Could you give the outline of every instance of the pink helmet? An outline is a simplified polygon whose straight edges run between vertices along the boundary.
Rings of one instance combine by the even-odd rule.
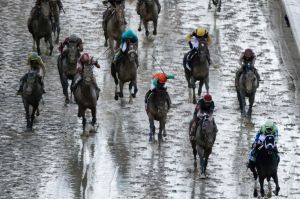
[[[87,53],[83,53],[80,58],[80,62],[82,63],[86,63],[85,64],[89,62],[90,58],[89,54]]]

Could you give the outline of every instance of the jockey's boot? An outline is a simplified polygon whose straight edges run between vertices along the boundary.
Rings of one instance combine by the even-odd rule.
[[[255,167],[255,162],[251,160],[250,159],[247,165],[247,169],[248,167],[252,172],[256,172]]]
[[[96,80],[94,76],[93,78],[93,83],[97,91],[100,92],[101,90],[98,86]]]
[[[44,83],[41,76],[40,75],[39,82],[41,85],[43,94],[45,94],[46,93],[44,89]]]
[[[144,101],[147,105],[148,101],[148,97],[149,98],[151,93],[152,93],[151,89],[149,89],[145,96],[145,100]]]
[[[17,95],[22,95],[22,89],[23,85],[20,85],[20,86],[16,94]]]
[[[22,95],[23,87],[26,76],[25,74],[20,80],[20,85],[18,90],[16,94],[17,95]]]
[[[214,119],[213,120],[214,132],[216,132],[217,134],[218,130],[218,129]]]
[[[192,121],[192,122],[189,135],[190,135],[190,140],[196,140],[196,134],[197,122],[196,121]]]

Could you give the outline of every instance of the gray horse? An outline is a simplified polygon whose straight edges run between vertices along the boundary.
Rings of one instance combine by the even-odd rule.
[[[211,9],[211,1],[216,8],[217,6],[217,11],[220,12],[221,10],[221,8],[222,0],[209,0],[208,10],[209,9]]]
[[[193,149],[194,161],[195,168],[197,165],[196,159],[197,151],[200,158],[200,170],[201,172],[200,177],[205,179],[206,175],[206,169],[208,162],[209,155],[211,154],[212,150],[216,137],[216,133],[217,133],[214,128],[214,124],[213,120],[209,121],[209,117],[206,113],[201,117],[196,133],[196,140],[191,140],[191,144]]]
[[[154,28],[153,35],[156,35],[157,33],[158,13],[158,7],[157,3],[153,0],[144,0],[143,4],[141,5],[139,9],[140,17],[140,21],[138,31],[141,31],[141,26],[142,22],[143,22],[145,29],[145,33],[147,37],[149,36],[148,23],[148,22],[152,21],[153,23]]]
[[[114,46],[115,48],[114,41],[117,41],[116,48],[120,48],[119,47],[121,43],[121,36],[122,34],[125,30],[125,18],[124,7],[121,5],[116,5],[116,7],[111,9],[114,9],[108,17],[110,18],[107,21],[107,25],[105,26],[104,20],[103,23],[103,27],[105,39],[105,46],[108,46],[107,41],[108,40],[109,40],[111,51],[112,49],[112,53],[114,56]],[[106,13],[104,13],[103,16],[104,19],[106,14]],[[108,9],[107,11],[104,12],[108,12]]]
[[[67,104],[70,102],[68,93],[68,89],[69,83],[68,85],[68,80],[73,80],[76,74],[76,69],[77,61],[80,56],[80,52],[79,51],[76,43],[69,43],[67,50],[63,53],[67,56],[62,57],[60,54],[57,60],[57,65],[63,90],[63,94],[65,95],[65,103]]]
[[[209,66],[207,58],[208,54],[208,50],[207,43],[206,41],[199,41],[199,46],[196,53],[195,54],[191,59],[190,64],[192,67],[192,71],[187,70],[187,62],[188,62],[187,58],[189,53],[185,54],[183,61],[183,63],[185,71],[185,76],[188,83],[188,87],[193,89],[193,103],[196,104],[195,90],[196,86],[196,84],[195,86],[196,81],[200,81],[199,83],[198,96],[200,96],[202,92],[202,87],[205,83],[206,91],[209,92]]]
[[[84,65],[82,79],[78,84],[75,90],[74,89],[74,94],[75,100],[78,105],[78,117],[82,117],[83,131],[85,133],[86,120],[85,113],[86,109],[90,109],[92,113],[92,120],[91,125],[92,123],[93,129],[96,122],[96,108],[97,102],[99,95],[99,90],[98,92],[93,82],[93,65]]]
[[[138,67],[136,61],[137,63],[137,53],[136,46],[133,44],[129,44],[128,49],[121,61],[118,63],[117,68],[117,77],[113,76],[115,83],[116,87],[115,88],[115,99],[118,100],[118,97],[123,98],[123,89],[124,83],[129,82],[131,82],[129,84],[130,98],[129,103],[132,103],[132,96],[134,99],[138,90],[137,87],[137,69]],[[117,87],[119,83],[119,92],[117,91]],[[134,87],[134,91],[132,93],[132,87]]]
[[[52,29],[51,22],[49,18],[50,12],[49,4],[47,2],[43,1],[42,1],[40,7],[36,6],[32,9],[30,18],[29,18],[27,23],[29,32],[31,33],[34,41],[32,46],[34,46],[36,42],[37,47],[37,51],[39,55],[41,55],[40,46],[40,38],[44,38],[46,43],[47,41],[50,45],[50,52],[49,54],[51,57],[53,49],[52,38]]]
[[[244,116],[246,116],[245,105],[246,107],[246,102],[245,98],[248,97],[249,99],[249,108],[247,113],[248,117],[251,117],[252,112],[252,108],[255,98],[255,94],[258,87],[258,80],[253,70],[249,70],[245,73],[242,73],[239,78],[238,84],[236,87],[237,95],[240,107],[241,113]]]
[[[27,129],[32,130],[34,118],[35,118],[35,114],[37,111],[37,116],[39,115],[39,111],[38,109],[39,103],[42,98],[43,92],[39,77],[36,71],[31,71],[25,75],[24,78],[24,82],[22,90],[22,99],[26,114],[27,125]],[[32,106],[32,111],[30,116],[30,114],[29,107]]]
[[[152,142],[153,137],[155,134],[155,129],[154,120],[159,121],[159,131],[158,138],[159,144],[162,140],[162,133],[163,131],[163,136],[166,137],[166,132],[165,127],[167,116],[168,111],[170,107],[170,103],[171,103],[169,95],[167,91],[162,89],[155,89],[150,95],[147,100],[147,113],[149,120],[150,125],[149,142]]]

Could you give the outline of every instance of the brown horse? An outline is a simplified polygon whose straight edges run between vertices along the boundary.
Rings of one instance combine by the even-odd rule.
[[[77,102],[78,106],[78,117],[82,117],[83,131],[85,134],[86,120],[85,113],[87,109],[90,109],[92,113],[92,120],[91,125],[92,123],[93,129],[96,122],[96,110],[97,102],[99,95],[99,91],[98,91],[93,83],[93,65],[84,65],[83,73],[81,81],[78,84],[74,92],[75,101]]]
[[[50,10],[48,2],[42,1],[40,6],[36,6],[32,9],[30,17],[27,23],[29,32],[32,34],[33,40],[33,46],[34,46],[36,42],[37,47],[37,51],[39,55],[41,55],[40,46],[40,39],[43,38],[50,44],[50,52],[49,54],[51,57],[53,49],[52,38],[52,28],[50,18],[49,19],[50,14]]]
[[[159,16],[158,6],[156,2],[153,0],[144,0],[144,1],[140,7],[139,9],[140,17],[140,21],[138,31],[141,31],[141,27],[142,21],[145,28],[145,33],[148,38],[149,35],[148,24],[151,20],[153,23],[154,28],[153,33],[153,35],[156,35],[157,33],[158,15]]]
[[[195,84],[197,80],[198,82],[199,80],[198,96],[200,96],[202,92],[202,87],[204,83],[206,88],[207,94],[209,91],[209,66],[207,58],[208,54],[208,50],[207,43],[206,41],[200,41],[199,39],[199,46],[196,53],[191,59],[190,63],[192,67],[192,71],[187,70],[187,62],[188,62],[187,58],[189,53],[185,54],[183,61],[183,63],[185,71],[185,76],[188,83],[188,87],[193,89],[193,103],[196,104],[195,90],[196,86]]]

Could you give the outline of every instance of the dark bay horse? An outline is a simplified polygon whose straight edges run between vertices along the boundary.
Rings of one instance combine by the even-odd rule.
[[[198,96],[200,96],[202,92],[202,87],[204,83],[206,88],[207,94],[209,91],[209,65],[207,60],[208,52],[208,48],[207,43],[208,42],[199,40],[199,45],[197,49],[197,53],[192,57],[190,63],[192,67],[192,71],[190,72],[187,68],[187,61],[188,63],[187,57],[189,53],[185,54],[183,61],[183,65],[185,70],[185,76],[188,83],[188,87],[193,89],[193,103],[196,104],[195,90],[196,86],[196,81],[199,81]]]
[[[51,15],[52,33],[53,31],[54,36],[56,36],[55,42],[57,45],[59,41],[60,29],[60,17],[59,8],[56,1],[49,1],[50,10],[52,14]]]
[[[236,87],[237,95],[239,103],[242,116],[246,116],[245,105],[246,107],[246,102],[245,98],[248,97],[249,99],[249,108],[247,113],[248,117],[251,117],[252,111],[252,107],[255,99],[255,95],[258,85],[258,80],[256,75],[253,70],[247,70],[247,71],[245,74],[244,72],[240,75],[239,79],[238,84]],[[238,76],[234,77],[237,78],[237,77]]]
[[[258,197],[257,188],[257,177],[259,177],[260,188],[260,192],[262,197],[265,195],[263,185],[264,187],[264,180],[267,179],[268,183],[269,193],[268,191],[268,196],[271,197],[272,193],[270,179],[273,178],[275,185],[276,183],[275,195],[277,196],[280,190],[278,179],[277,170],[279,162],[279,157],[276,155],[274,150],[275,142],[274,136],[270,135],[267,135],[265,139],[264,144],[259,147],[258,149],[256,161],[256,167],[257,173],[253,171],[253,175],[255,180],[254,193],[254,197]]]
[[[106,26],[106,28],[104,23],[103,22],[103,27],[105,39],[105,46],[108,46],[107,41],[108,39],[109,41],[111,50],[113,55],[114,55],[114,47],[115,49],[114,41],[117,41],[116,48],[120,48],[119,47],[121,43],[121,36],[122,34],[125,30],[125,14],[123,5],[116,5],[116,7],[115,8],[111,8],[113,9],[112,13],[108,16],[109,18]],[[104,15],[103,18],[105,17]]]
[[[116,87],[115,88],[115,99],[118,100],[118,97],[123,98],[123,89],[124,83],[129,82],[130,99],[128,103],[132,103],[132,96],[134,99],[138,90],[137,87],[137,69],[138,67],[136,62],[137,60],[137,47],[133,44],[129,43],[128,50],[120,62],[117,67],[117,77],[114,77]],[[117,87],[119,83],[119,92],[117,92]],[[132,87],[134,87],[134,91],[132,93]]]
[[[159,15],[158,11],[158,7],[157,3],[153,0],[144,0],[144,1],[140,7],[140,21],[138,31],[141,31],[141,27],[142,21],[145,28],[145,33],[148,38],[149,35],[148,24],[151,20],[153,23],[154,28],[153,32],[153,35],[156,35],[157,33],[158,15]]]
[[[216,8],[217,6],[217,11],[220,12],[221,10],[221,8],[222,0],[209,0],[208,9],[211,9],[211,1]]]
[[[40,46],[40,38],[44,38],[46,43],[47,41],[50,45],[50,57],[52,54],[53,49],[52,38],[52,28],[50,18],[49,19],[50,14],[50,10],[48,2],[42,1],[41,6],[35,6],[32,11],[31,14],[30,18],[28,19],[28,23],[27,23],[29,31],[32,35],[34,41],[33,43],[33,47],[36,42],[37,47],[37,51],[39,55],[41,55]]]
[[[212,150],[216,137],[216,133],[217,133],[214,128],[214,123],[212,119],[211,121],[207,118],[209,118],[208,114],[204,114],[201,118],[196,131],[196,140],[191,140],[192,150],[193,148],[194,162],[195,167],[197,165],[196,158],[197,153],[198,153],[200,160],[200,172],[201,170],[200,177],[202,178],[206,178],[206,169],[208,162],[209,155],[211,154]]]
[[[152,142],[152,139],[155,134],[155,129],[154,120],[159,121],[159,129],[158,138],[159,144],[162,140],[162,131],[164,137],[166,136],[165,123],[166,125],[167,114],[170,107],[170,103],[171,103],[169,95],[167,91],[166,90],[158,89],[154,89],[150,95],[147,100],[147,113],[149,120],[150,125],[149,142]]]
[[[27,125],[27,129],[33,130],[32,129],[34,120],[36,111],[37,111],[37,116],[39,115],[39,111],[38,109],[39,103],[42,98],[43,92],[42,87],[40,83],[40,78],[36,71],[30,71],[30,72],[26,74],[24,78],[24,82],[22,90],[22,99],[26,114]],[[32,106],[32,111],[30,115],[30,112],[30,106]]]
[[[65,103],[68,104],[70,100],[69,99],[68,89],[69,83],[68,85],[68,80],[72,80],[72,82],[74,78],[76,73],[76,69],[77,61],[80,56],[80,53],[77,47],[77,44],[75,43],[69,43],[68,47],[65,53],[63,54],[67,55],[62,58],[62,55],[59,55],[57,61],[57,65],[63,90],[63,94],[65,95]],[[72,94],[71,92],[71,96],[72,98]]]
[[[74,94],[75,100],[78,105],[78,117],[82,117],[83,131],[85,133],[86,120],[85,113],[87,109],[90,109],[92,113],[92,120],[91,125],[92,123],[93,129],[96,122],[96,110],[97,102],[99,95],[99,90],[98,92],[93,82],[93,70],[94,66],[92,65],[84,65],[82,79],[78,84],[74,92]]]

